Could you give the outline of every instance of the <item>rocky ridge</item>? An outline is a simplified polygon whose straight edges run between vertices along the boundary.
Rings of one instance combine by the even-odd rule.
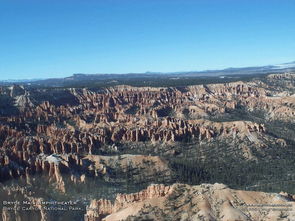
[[[266,220],[291,220],[295,218],[294,207],[295,205],[293,196],[285,193],[279,193],[281,194],[237,190],[233,190],[222,184],[215,183],[214,185],[210,184],[202,184],[198,186],[191,186],[183,184],[175,184],[171,186],[157,185],[152,185],[140,192],[126,195],[119,194],[114,202],[102,199],[92,201],[85,216],[85,221],[145,220],[209,220],[232,221],[241,220],[245,221]]]
[[[46,165],[37,158],[39,154],[52,155],[50,154],[71,155],[76,159],[83,155],[100,153],[105,150],[117,153],[121,152],[115,144],[122,144],[146,142],[156,145],[165,143],[170,144],[191,140],[198,142],[209,142],[214,139],[233,139],[245,141],[253,145],[263,147],[268,145],[264,141],[269,141],[285,147],[286,141],[269,136],[264,125],[250,121],[213,122],[207,119],[211,116],[221,115],[233,110],[243,107],[250,111],[257,110],[264,111],[266,119],[277,119],[295,121],[295,98],[292,94],[291,86],[294,79],[294,74],[283,74],[281,75],[269,75],[266,82],[236,82],[232,83],[200,85],[177,88],[163,88],[119,86],[99,90],[79,89],[34,89],[16,85],[11,87],[0,87],[0,93],[2,97],[7,97],[15,102],[11,108],[17,108],[18,113],[11,112],[2,114],[0,121],[0,163],[1,167],[0,180],[4,180],[40,170],[51,171],[54,166]],[[282,94],[277,86],[274,92],[273,85],[278,78],[285,85],[289,85],[289,90]]]
[[[288,123],[295,123],[295,75],[291,73],[269,75],[265,79],[255,81],[200,85],[181,87],[133,87],[124,85],[101,89],[73,88],[35,88],[16,85],[9,87],[0,87],[0,182],[4,183],[10,180],[24,180],[28,184],[32,184],[35,175],[46,177],[46,181],[62,194],[68,193],[70,186],[88,185],[93,178],[109,184],[146,186],[151,183],[160,183],[171,184],[178,178],[173,160],[179,158],[194,158],[193,152],[206,159],[200,147],[209,152],[212,146],[223,147],[219,149],[214,158],[223,157],[233,153],[235,160],[242,158],[246,160],[259,160],[257,156],[272,160],[267,151],[292,150],[292,138],[287,135],[283,137],[278,136],[271,131],[266,122],[278,121]],[[241,220],[254,220],[267,217],[277,217],[277,215],[256,215],[250,211],[239,213],[231,200],[225,204],[219,203],[219,195],[215,196],[213,192],[223,192],[224,188],[236,197],[238,193],[225,187],[205,185],[198,187],[177,184],[169,186],[154,185],[145,190],[131,195],[119,195],[114,202],[107,200],[93,200],[85,219],[89,221],[102,219],[115,220],[122,215],[128,220],[138,220],[146,215],[155,220],[161,220],[160,217],[168,217],[167,220],[179,219],[188,220],[193,216],[197,220],[225,220],[230,214]],[[204,203],[213,209],[199,210],[192,206],[199,203],[199,198],[182,208],[188,213],[183,215],[176,205],[175,214],[171,212],[172,198],[175,193],[180,194],[177,200],[186,201],[181,196],[194,197],[194,189],[202,188],[201,196],[208,200]],[[273,194],[257,193],[258,198],[267,199],[265,203],[275,199]],[[8,221],[20,216],[3,210],[2,216]],[[246,113],[259,115],[259,120],[245,119]],[[44,213],[39,214],[37,219],[50,220],[49,215]],[[32,197],[22,193],[23,197],[34,201],[41,197]],[[179,168],[183,167],[193,173],[197,172],[180,164]],[[229,195],[220,200],[225,201],[234,197]],[[238,118],[231,119],[225,118],[234,116],[238,112]],[[206,177],[206,170],[197,170],[201,173]],[[203,194],[207,187],[211,195]],[[288,213],[279,216],[293,217]],[[218,202],[209,200],[214,197]],[[280,159],[276,154],[273,158]]]

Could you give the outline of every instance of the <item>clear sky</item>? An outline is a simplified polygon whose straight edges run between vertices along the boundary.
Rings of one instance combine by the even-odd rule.
[[[69,76],[75,73],[121,73],[155,71],[168,72],[213,69],[283,63],[295,60],[295,0],[0,0],[0,79],[19,79]]]

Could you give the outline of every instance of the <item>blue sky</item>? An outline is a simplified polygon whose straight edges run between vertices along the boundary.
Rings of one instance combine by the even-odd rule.
[[[295,0],[289,0],[118,0],[0,0],[0,79],[17,79],[59,77],[68,76],[74,73],[121,73],[155,71],[168,72],[213,69],[283,63],[295,60]]]

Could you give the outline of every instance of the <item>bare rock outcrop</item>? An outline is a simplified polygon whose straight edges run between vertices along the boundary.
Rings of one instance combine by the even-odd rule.
[[[175,184],[171,186],[157,185],[151,185],[145,190],[134,194],[118,195],[115,201],[111,202],[106,200],[93,200],[91,203],[85,216],[85,221],[104,221],[127,220],[219,220],[223,221],[246,220],[291,220],[295,218],[293,212],[295,205],[293,197],[285,193],[279,193],[281,194],[236,190],[231,189],[224,185],[215,183],[217,184],[204,184],[197,186],[191,186],[183,184]]]
[[[114,154],[119,155],[120,150],[117,146],[123,146],[131,152],[135,151],[129,146],[134,144],[155,145],[159,151],[164,145],[176,145],[181,142],[209,143],[217,139],[232,144],[239,145],[237,149],[245,150],[245,156],[250,156],[249,145],[262,149],[270,143],[276,144],[278,148],[288,146],[288,142],[282,138],[278,138],[269,133],[265,125],[249,120],[242,119],[215,122],[211,118],[222,116],[241,109],[248,111],[261,111],[265,120],[279,120],[287,122],[294,122],[295,118],[294,74],[287,73],[278,75],[270,75],[263,81],[241,82],[243,81],[221,84],[196,85],[181,88],[175,87],[133,87],[124,85],[97,90],[73,88],[53,88],[43,89],[14,85],[10,87],[0,86],[0,93],[9,108],[4,110],[6,105],[0,104],[0,181],[45,171],[58,184],[60,189],[64,189],[61,174],[69,172],[70,164],[81,166],[81,162],[89,155]],[[119,164],[127,162],[136,162],[134,168],[141,168],[148,176],[152,175],[147,168],[147,163],[125,155],[123,159],[115,159]],[[108,166],[101,163],[102,156],[92,161],[107,167],[101,170],[86,167],[87,172],[97,174],[103,173],[108,175],[106,168],[115,168],[109,159],[104,159]],[[42,154],[46,156],[60,155],[68,158],[56,165],[38,157]],[[149,158],[156,165],[162,165],[162,160]],[[161,174],[166,174],[166,169],[160,170]]]

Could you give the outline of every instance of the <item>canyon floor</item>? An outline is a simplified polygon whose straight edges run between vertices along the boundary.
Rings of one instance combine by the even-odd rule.
[[[295,220],[294,208],[295,180],[295,73],[281,73],[275,74],[251,76],[251,78],[217,82],[204,84],[188,85],[180,83],[170,87],[154,86],[143,86],[139,87],[124,85],[105,87],[51,87],[39,85],[0,85],[0,195],[1,203],[0,213],[3,221],[39,221],[80,220],[89,221],[112,220],[263,220]]]

